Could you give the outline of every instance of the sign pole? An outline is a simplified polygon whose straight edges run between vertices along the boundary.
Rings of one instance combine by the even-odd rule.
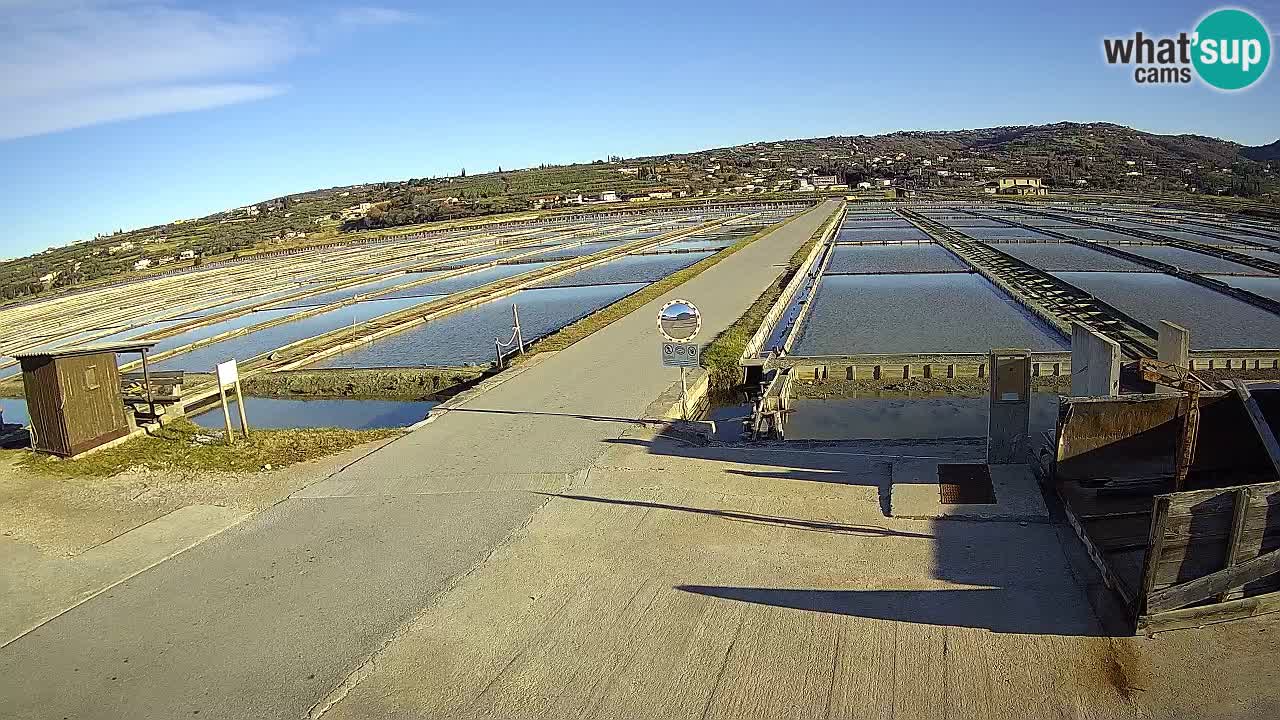
[[[244,435],[247,440],[249,434],[238,373],[238,366],[234,358],[225,362],[216,364],[215,374],[219,389],[219,393],[227,436],[227,445],[234,445],[234,438],[228,405],[227,392],[231,387],[235,390],[238,403],[238,410]]]
[[[691,342],[700,332],[702,321],[701,314],[696,305],[686,300],[676,299],[668,302],[658,311],[658,331],[666,341],[662,345],[662,364],[669,367],[674,366],[679,368],[681,393],[680,399],[681,419],[689,420],[688,394],[686,368],[699,366],[700,348]]]
[[[238,376],[235,382],[235,389],[239,415],[243,435],[246,440],[250,437],[250,429],[247,421],[245,404]]]
[[[685,369],[682,365],[680,368],[681,392],[681,401],[682,419],[687,421],[689,417],[686,399],[687,395],[686,376]]]
[[[225,387],[219,382],[219,391],[222,411],[223,413],[226,433],[227,445],[234,445],[234,438],[225,389]]]

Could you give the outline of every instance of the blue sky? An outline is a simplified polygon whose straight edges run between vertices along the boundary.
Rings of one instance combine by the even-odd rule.
[[[7,223],[0,233],[0,256],[15,256],[103,232],[164,222],[314,188],[560,162],[682,151],[772,139],[1077,120],[1117,122],[1156,132],[1195,132],[1256,145],[1280,139],[1280,82],[1274,71],[1245,93],[1224,94],[1199,86],[1138,87],[1127,70],[1104,65],[1102,37],[1187,30],[1216,4],[1170,2],[798,4],[754,2],[632,3],[412,3],[390,0],[362,3],[127,0],[0,0],[0,208]],[[1280,26],[1280,2],[1245,4],[1275,30]]]

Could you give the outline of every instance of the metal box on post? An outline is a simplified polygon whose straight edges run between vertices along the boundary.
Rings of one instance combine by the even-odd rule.
[[[116,355],[120,352],[145,352],[155,345],[153,341],[58,348],[14,355],[21,363],[34,450],[63,457],[72,457],[128,435],[132,428],[125,412]]]
[[[991,464],[1004,464],[1023,463],[1028,461],[1031,382],[1031,351],[1023,349],[993,349],[989,355],[990,377],[990,405],[987,462]]]

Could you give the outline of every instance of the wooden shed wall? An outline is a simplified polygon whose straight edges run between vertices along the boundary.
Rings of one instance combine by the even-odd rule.
[[[97,354],[26,358],[22,360],[24,386],[31,423],[35,436],[35,449],[64,457],[75,455],[128,434],[130,429],[123,405],[115,352]]]
[[[127,434],[128,430],[120,389],[120,380],[114,352],[91,355],[78,355],[63,357],[56,360],[63,389],[65,421],[71,454],[77,454]]]
[[[22,359],[24,390],[36,450],[65,456],[70,454],[70,447],[62,413],[62,391],[55,362],[52,358]]]

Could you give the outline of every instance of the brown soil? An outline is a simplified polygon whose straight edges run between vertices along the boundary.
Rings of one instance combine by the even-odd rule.
[[[25,542],[51,555],[75,555],[131,529],[183,507],[195,504],[219,505],[253,511],[267,508],[302,488],[327,477],[389,441],[383,440],[350,448],[335,455],[270,471],[233,473],[229,472],[131,469],[110,477],[61,477],[22,466],[25,451],[0,451],[0,531],[7,537]]]

